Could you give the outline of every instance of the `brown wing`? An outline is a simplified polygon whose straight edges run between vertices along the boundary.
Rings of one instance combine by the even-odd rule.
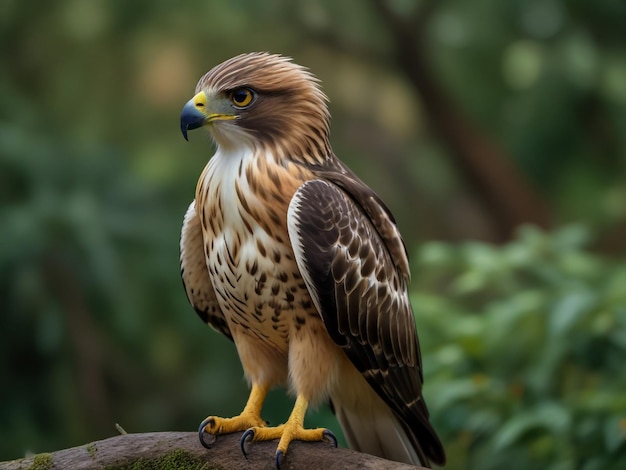
[[[368,186],[349,168],[340,160],[334,156],[331,164],[312,166],[308,167],[321,179],[328,180],[339,187],[355,201],[363,211],[378,233],[389,252],[396,268],[406,279],[410,279],[409,261],[407,251],[392,214],[377,194]]]
[[[214,289],[211,282],[206,264],[204,242],[200,220],[196,212],[194,200],[190,205],[185,215],[181,233],[180,248],[180,256],[181,276],[188,300],[202,320],[232,340],[232,336],[218,303]]]
[[[428,411],[421,395],[422,381],[421,361],[415,324],[407,290],[407,280],[392,258],[391,252],[368,215],[372,208],[366,212],[351,196],[333,184],[322,180],[306,182],[296,193],[289,206],[288,219],[289,233],[299,269],[330,336],[339,345],[372,387],[402,421],[417,447],[433,462],[439,463],[445,460],[442,446],[428,419]],[[396,240],[395,247],[402,241]]]

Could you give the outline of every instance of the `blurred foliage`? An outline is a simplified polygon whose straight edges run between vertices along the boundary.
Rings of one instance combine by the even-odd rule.
[[[424,356],[427,402],[449,453],[450,467],[620,468],[625,464],[626,405],[625,400],[626,298],[623,239],[605,256],[593,252],[588,243],[626,221],[626,6],[621,0],[435,1],[426,33],[436,75],[473,119],[504,146],[548,202],[561,229],[549,234],[525,228],[516,240],[500,248],[475,242],[456,245],[442,242],[470,238],[487,232],[479,203],[433,131],[415,90],[393,65],[388,30],[369,3],[358,0],[205,2],[72,0],[54,2],[3,0],[0,4],[0,321],[4,336],[0,344],[0,460],[19,457],[30,451],[50,451],[113,435],[115,421],[129,431],[193,430],[208,413],[231,415],[239,412],[248,394],[232,343],[202,325],[187,303],[178,275],[178,232],[200,171],[213,150],[197,133],[188,145],[179,135],[178,116],[200,76],[212,66],[241,51],[266,50],[288,54],[318,74],[331,101],[333,149],[390,204],[414,257],[412,293]],[[293,400],[278,390],[269,396],[264,417],[276,423],[286,419]],[[428,1],[391,1],[398,14],[409,16]],[[321,407],[308,422],[339,429],[329,411]]]
[[[624,364],[626,345],[626,265],[598,257],[585,250],[590,235],[583,226],[570,226],[550,235],[529,227],[522,228],[516,240],[500,248],[476,242],[453,245],[437,242],[426,243],[418,250],[414,270],[419,273],[412,293],[425,359],[427,395],[436,427],[444,433],[451,468],[619,469],[626,464],[626,374]]]

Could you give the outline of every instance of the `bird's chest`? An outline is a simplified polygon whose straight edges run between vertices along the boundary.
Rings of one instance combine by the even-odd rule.
[[[208,166],[201,189],[201,213],[207,267],[219,304],[234,337],[241,335],[253,336],[286,350],[288,346],[289,334],[296,317],[310,305],[306,288],[297,268],[287,231],[287,207],[293,192],[281,182],[278,189],[269,177],[262,181],[263,176],[247,171],[244,162],[235,169],[218,165],[213,168]]]

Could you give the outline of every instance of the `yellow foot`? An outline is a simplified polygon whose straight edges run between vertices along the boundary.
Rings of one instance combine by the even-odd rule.
[[[261,417],[255,414],[245,412],[237,416],[230,418],[225,418],[210,416],[203,420],[198,430],[200,442],[204,447],[209,448],[215,441],[215,436],[222,434],[244,431],[252,427],[263,429],[267,424]],[[214,438],[207,443],[204,436],[206,432]]]
[[[253,441],[259,441],[280,439],[275,456],[276,466],[277,470],[281,468],[282,462],[291,441],[298,440],[311,442],[318,441],[327,441],[337,448],[337,440],[333,433],[329,430],[324,428],[310,429],[304,429],[303,424],[304,413],[307,404],[303,399],[298,398],[292,414],[286,423],[275,427],[257,426],[249,428],[242,436],[240,442],[242,453],[246,456],[248,452],[247,445]]]
[[[252,427],[257,428],[262,428],[268,425],[261,417],[260,414],[262,406],[267,390],[265,387],[254,384],[251,391],[247,404],[241,414],[232,418],[224,418],[212,416],[207,417],[200,425],[198,431],[200,443],[207,449],[215,442],[215,435],[244,431]],[[208,443],[205,439],[205,432],[214,438]]]

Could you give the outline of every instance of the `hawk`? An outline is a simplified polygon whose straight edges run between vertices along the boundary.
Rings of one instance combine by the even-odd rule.
[[[432,426],[421,391],[423,379],[418,339],[407,288],[410,275],[406,249],[392,214],[377,195],[335,156],[329,142],[329,113],[326,98],[313,74],[287,57],[265,53],[247,53],[230,59],[213,68],[200,79],[194,97],[182,108],[181,129],[186,140],[188,130],[206,126],[217,148],[198,180],[195,196],[184,217],[180,245],[181,273],[187,297],[201,319],[233,341],[252,391],[241,414],[232,418],[209,416],[199,426],[200,441],[208,448],[204,436],[243,431],[241,446],[244,452],[251,441],[279,439],[275,460],[279,468],[291,440],[337,442],[329,429],[304,429],[304,416],[309,405],[329,401],[351,448],[393,460],[424,465],[445,463],[444,449]],[[260,416],[266,393],[276,386],[286,386],[296,397],[292,413],[285,424],[270,428]]]

